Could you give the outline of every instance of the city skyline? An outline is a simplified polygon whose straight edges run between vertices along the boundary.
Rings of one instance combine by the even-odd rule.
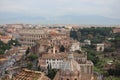
[[[0,3],[0,24],[9,23],[33,23],[37,24],[39,23],[48,24],[70,24],[68,23],[77,24],[119,24],[120,20],[120,18],[119,11],[120,13],[119,7],[120,7],[119,3],[120,1],[118,0],[105,0],[107,1],[101,0],[74,0],[76,1],[70,0],[54,0],[50,1],[44,0],[35,0],[37,1],[31,0],[10,0],[1,0]]]

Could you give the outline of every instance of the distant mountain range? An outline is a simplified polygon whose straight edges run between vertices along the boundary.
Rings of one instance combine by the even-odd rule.
[[[24,16],[23,14],[18,14],[20,13],[16,14],[0,13],[0,24],[3,23],[1,24],[10,23],[35,23],[39,24],[37,23],[50,24],[120,24],[120,19],[113,18],[103,17],[105,16],[91,15],[66,15],[54,17],[49,17],[35,16],[36,17],[32,16],[26,16],[28,15]]]

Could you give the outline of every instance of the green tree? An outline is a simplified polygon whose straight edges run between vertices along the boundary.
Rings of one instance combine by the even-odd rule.
[[[118,76],[120,76],[120,62],[116,62],[115,64],[115,68],[110,68],[108,71],[109,75]]]
[[[27,58],[31,61],[33,61],[37,59],[39,57],[37,55],[33,54],[29,55]]]
[[[85,28],[77,30],[71,30],[70,33],[70,38],[71,36],[74,40],[75,39],[79,41],[84,41],[85,39],[89,39],[94,43],[96,43],[101,42],[105,40],[106,36],[109,37],[107,36],[111,36],[112,28],[108,27],[100,27],[94,28],[96,27],[93,27],[89,28]],[[94,36],[94,37],[93,38],[93,36]],[[79,39],[80,39],[81,40],[79,40]]]
[[[27,68],[30,69],[31,69],[33,65],[31,64],[33,63],[29,62],[27,64]]]
[[[70,37],[74,38],[72,39],[77,39],[77,32],[75,30],[71,30],[70,33]]]
[[[60,52],[64,52],[65,51],[65,47],[62,45],[60,48]]]
[[[57,72],[57,70],[55,69],[49,69],[48,71],[48,75],[47,76],[53,80],[53,79],[55,76]]]
[[[0,42],[0,54],[4,54],[6,50],[9,50],[11,48],[8,44],[4,43],[1,41]]]
[[[30,48],[28,47],[25,53],[26,57],[30,52]]]
[[[90,60],[96,65],[99,61],[99,57],[97,56],[96,55],[95,51],[87,50],[88,55],[87,53],[88,60]]]
[[[39,65],[37,69],[39,71],[41,71],[41,67]]]
[[[20,44],[16,38],[16,40],[12,40],[12,39],[7,43],[11,46],[20,46]]]

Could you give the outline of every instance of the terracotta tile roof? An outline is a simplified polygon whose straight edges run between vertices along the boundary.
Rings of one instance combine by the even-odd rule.
[[[66,53],[59,53],[55,54],[51,53],[52,54],[49,53],[47,54],[43,54],[42,57],[44,59],[62,59],[66,58],[68,54]]]
[[[11,39],[13,37],[7,36],[0,36],[0,39]]]
[[[6,61],[8,60],[5,58],[0,58],[0,65],[1,65]]]
[[[73,54],[75,58],[79,57],[77,58],[84,57],[85,57],[85,53],[84,55],[82,52],[78,53],[76,52]]]
[[[44,73],[38,71],[34,71],[25,69],[23,71],[22,69],[22,73],[21,71],[15,78],[12,79],[15,80],[51,80],[49,78],[44,75]]]

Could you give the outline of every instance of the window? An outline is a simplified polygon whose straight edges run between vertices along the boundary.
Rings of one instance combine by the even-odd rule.
[[[55,59],[51,59],[54,61],[55,61]]]
[[[60,79],[63,80],[63,78]]]
[[[54,51],[57,53],[57,50]]]

